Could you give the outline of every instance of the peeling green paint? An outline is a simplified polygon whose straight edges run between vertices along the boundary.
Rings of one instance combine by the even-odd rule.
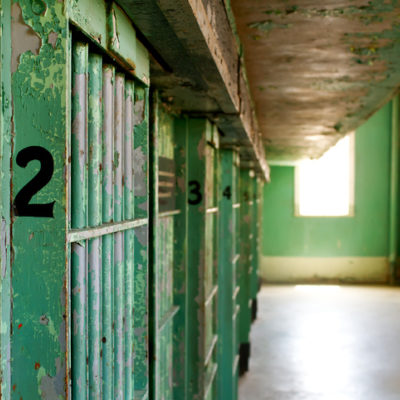
[[[279,9],[269,9],[264,12],[265,14],[285,18],[290,15],[302,15],[309,18],[316,17],[326,18],[327,17],[335,18],[342,17],[350,19],[356,19],[366,25],[383,22],[384,18],[380,13],[392,12],[398,3],[398,0],[393,0],[389,2],[382,0],[372,0],[374,1],[369,1],[367,5],[357,6],[350,5],[346,7],[328,8],[322,8],[310,7],[308,8],[295,5]]]
[[[275,29],[287,29],[292,27],[292,24],[286,23],[283,24],[274,22],[271,20],[266,20],[262,21],[256,22],[249,24],[249,28],[253,28],[266,33],[268,34],[271,31]]]
[[[13,114],[13,198],[38,170],[39,162],[30,162],[25,169],[16,164],[16,155],[27,146],[41,146],[50,152],[54,160],[54,172],[49,183],[32,198],[31,203],[47,203],[55,200],[54,218],[42,217],[13,217],[12,242],[14,257],[12,264],[13,303],[12,308],[12,347],[11,352],[12,384],[16,389],[11,392],[11,399],[48,399],[53,398],[62,399],[66,398],[66,361],[65,306],[66,214],[65,172],[66,152],[66,136],[68,116],[66,107],[67,91],[67,46],[68,26],[64,11],[64,4],[54,0],[43,2],[22,0],[13,4],[13,26],[27,25],[25,30],[13,29],[12,41],[13,45],[36,35],[39,39],[40,48],[26,49],[15,57],[15,70],[12,76]],[[52,323],[48,326],[40,324],[40,317],[44,312]],[[49,41],[50,32],[57,33],[57,40],[54,47]],[[43,369],[39,378],[37,369],[39,365]]]

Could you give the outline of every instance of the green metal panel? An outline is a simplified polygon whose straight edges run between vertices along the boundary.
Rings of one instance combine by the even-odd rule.
[[[218,168],[219,164],[217,134],[215,129],[206,119],[189,119],[188,156],[188,275],[188,290],[187,294],[188,320],[187,343],[188,371],[187,381],[188,389],[188,399],[215,398],[216,385],[215,378],[217,368],[216,357],[216,347],[218,339],[216,326],[217,312],[217,271],[218,259],[217,254],[218,205],[217,201],[218,191]]]
[[[252,241],[253,237],[252,226],[252,212],[253,198],[252,171],[248,169],[240,169],[240,255],[238,273],[238,278],[240,289],[238,299],[240,305],[239,322],[240,364],[240,374],[248,370],[248,360],[250,356],[250,343],[249,338],[251,322],[251,310],[252,304],[251,289],[252,265]]]
[[[236,280],[236,267],[239,258],[238,245],[237,226],[239,222],[237,212],[238,202],[238,155],[236,151],[231,149],[222,149],[220,153],[221,159],[221,167],[220,172],[221,180],[219,206],[220,219],[219,224],[219,252],[218,275],[218,336],[221,340],[218,345],[218,398],[237,399],[237,372],[238,360],[236,331],[237,333],[236,320],[237,311],[236,304],[237,287]]]
[[[13,202],[12,233],[12,282],[11,313],[12,317],[11,344],[11,353],[8,359],[11,364],[11,399],[21,399],[66,398],[66,292],[66,189],[65,185],[66,141],[69,117],[67,106],[68,60],[68,26],[64,11],[64,4],[55,0],[35,2],[23,0],[12,3],[12,44],[11,72],[13,121],[12,126],[12,196]],[[9,3],[2,1],[3,18],[9,11]],[[5,387],[4,398],[9,398]],[[38,173],[40,179],[32,180]],[[8,190],[2,188],[4,194]]]

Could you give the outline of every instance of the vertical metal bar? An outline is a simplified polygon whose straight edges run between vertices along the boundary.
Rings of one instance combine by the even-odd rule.
[[[103,359],[102,367],[103,399],[113,399],[113,347],[112,324],[112,311],[113,307],[112,300],[113,281],[112,277],[113,255],[113,239],[112,235],[105,235],[102,240],[102,329],[103,333],[102,342],[102,353]],[[115,72],[112,66],[107,65],[103,67],[103,152],[102,169],[103,173],[102,190],[102,223],[108,223],[113,221],[113,169],[112,164],[113,156],[113,134],[114,126],[113,122],[114,96],[114,78]]]
[[[87,104],[88,45],[76,42],[73,47],[73,62],[72,66],[73,78],[72,117],[71,146],[71,172],[72,176],[71,189],[71,222],[72,228],[84,228],[87,223],[87,215],[86,188],[87,184],[86,163]],[[86,312],[85,308],[86,300],[86,252],[85,245],[81,243],[72,244],[71,277],[72,335],[72,393],[75,400],[86,399],[87,387],[86,354]]]
[[[149,374],[148,341],[148,225],[135,229],[134,236],[134,268],[134,340],[134,362],[135,378],[134,382],[135,394],[135,398],[141,398],[146,396],[149,386],[148,382]],[[148,172],[148,89],[141,87],[135,87],[135,94],[134,117],[134,156],[133,161],[135,174],[134,175],[134,218],[148,218]]]
[[[150,359],[150,376],[149,397],[155,400],[159,400],[160,382],[160,370],[162,361],[162,357],[159,351],[162,341],[157,331],[158,323],[158,318],[160,314],[160,298],[162,298],[160,291],[157,286],[157,271],[159,267],[160,261],[157,255],[160,246],[157,233],[162,233],[162,226],[158,226],[158,187],[157,183],[158,175],[158,149],[159,113],[159,102],[158,91],[153,93],[151,101],[151,116],[149,150],[149,184],[151,196],[149,200],[149,236],[150,240],[149,247],[149,294],[150,292],[149,305]]]
[[[102,200],[101,179],[102,143],[102,117],[101,113],[102,93],[102,56],[90,53],[89,59],[88,126],[88,154],[89,160],[88,183],[88,220],[89,226],[97,226],[101,224],[102,217],[101,198]],[[101,276],[101,238],[97,238],[89,240],[88,257],[88,275],[89,281],[88,304],[89,323],[88,330],[88,347],[89,399],[96,400],[100,398],[101,390],[100,380],[101,376],[100,348],[101,338],[101,320],[100,316],[101,292],[100,284]]]
[[[114,330],[114,399],[118,400],[123,398],[124,366],[124,265],[123,240],[124,236],[122,232],[118,232],[114,234]],[[123,213],[122,202],[123,204],[123,191],[122,187],[123,171],[123,145],[122,147],[124,132],[124,76],[121,74],[116,74],[115,85],[114,114],[114,213],[114,222],[122,221]]]
[[[133,231],[129,230],[124,233],[125,239],[124,253],[125,265],[125,275],[124,279],[125,283],[125,350],[125,399],[133,399],[133,302],[133,241]],[[124,219],[128,220],[133,219],[133,166],[132,162],[133,152],[133,114],[134,92],[134,85],[133,81],[127,81],[125,89],[125,119],[124,142]]]

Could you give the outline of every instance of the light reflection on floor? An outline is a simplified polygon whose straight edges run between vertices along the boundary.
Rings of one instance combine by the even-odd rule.
[[[301,285],[297,286],[265,286],[259,296],[260,311],[259,316],[252,329],[252,357],[250,363],[250,372],[240,381],[240,400],[400,400],[400,394],[400,306],[400,289],[369,287],[352,287],[329,285]]]

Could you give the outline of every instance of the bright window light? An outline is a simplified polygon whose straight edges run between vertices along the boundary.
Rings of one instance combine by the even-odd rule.
[[[297,216],[352,216],[354,208],[354,134],[350,134],[338,142],[335,146],[330,149],[318,160],[308,160],[302,162],[296,166],[295,189],[295,211]]]

